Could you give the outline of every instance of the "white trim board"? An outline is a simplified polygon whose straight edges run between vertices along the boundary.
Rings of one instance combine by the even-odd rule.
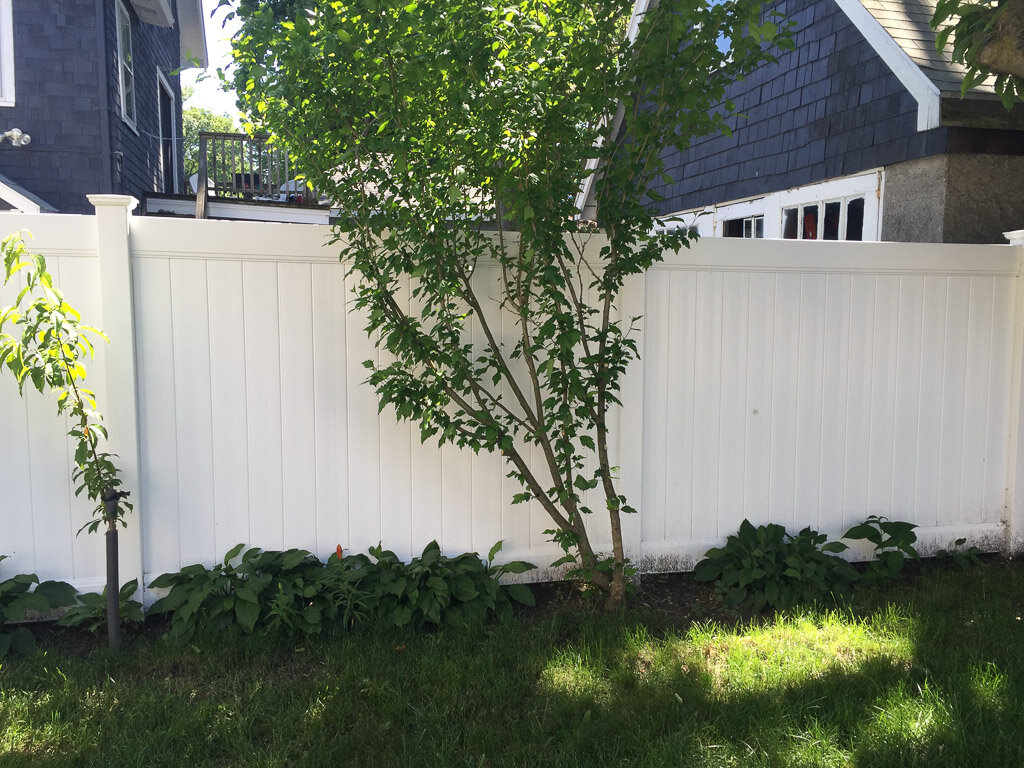
[[[0,107],[15,107],[14,43],[13,22],[13,0],[0,0]]]
[[[43,212],[41,206],[26,195],[4,182],[0,181],[0,199],[14,207],[18,212],[25,213],[38,214]]]
[[[940,127],[940,90],[892,37],[881,24],[862,4],[859,0],[836,0],[837,5],[857,28],[894,74],[915,99],[918,104],[917,126],[918,132]]]

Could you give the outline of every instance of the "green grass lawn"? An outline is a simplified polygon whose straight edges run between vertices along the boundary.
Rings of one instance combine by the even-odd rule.
[[[907,584],[886,593],[863,593],[849,608],[799,611],[758,622],[708,622],[675,628],[644,611],[608,617],[585,611],[546,611],[502,626],[413,636],[345,636],[294,643],[255,638],[208,638],[190,647],[136,636],[117,658],[71,646],[67,635],[44,633],[40,651],[30,659],[4,659],[0,671],[0,766],[771,766],[1024,766],[1024,567],[998,560],[983,568],[956,573],[939,566],[924,567]]]

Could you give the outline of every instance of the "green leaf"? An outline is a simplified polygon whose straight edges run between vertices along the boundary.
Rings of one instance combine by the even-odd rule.
[[[243,600],[239,600],[235,602],[234,609],[239,625],[247,632],[252,632],[259,617],[260,613],[259,605]]]
[[[29,629],[23,626],[19,626],[12,629],[10,633],[10,641],[9,646],[12,651],[21,655],[29,655],[35,649],[35,637]],[[4,655],[0,652],[0,656]]]
[[[488,553],[488,562],[493,561],[496,555],[501,551],[503,544],[503,540],[498,540],[491,548]]]
[[[395,625],[399,627],[406,626],[412,620],[413,612],[408,606],[397,606],[392,613],[392,620]]]
[[[535,606],[536,602],[535,598],[529,587],[523,584],[508,584],[505,588],[510,598],[521,604],[528,606]]]

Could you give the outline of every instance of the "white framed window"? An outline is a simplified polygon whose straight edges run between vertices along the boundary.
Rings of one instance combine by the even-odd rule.
[[[772,193],[759,197],[722,203],[699,210],[683,211],[663,217],[670,222],[682,222],[693,216],[706,223],[700,229],[700,235],[718,237],[876,241],[880,238],[882,171],[876,170],[865,173]]]
[[[759,239],[764,237],[764,215],[726,220],[722,222],[723,230],[722,236],[726,237],[750,239]]]
[[[862,194],[833,200],[809,202],[796,206],[782,208],[782,239],[864,241],[864,226],[866,197]]]
[[[764,238],[764,197],[745,200],[717,206],[714,212],[713,235],[720,237],[745,238]]]
[[[14,50],[13,19],[13,0],[0,0],[0,106],[11,107],[15,105]]]
[[[779,231],[775,236],[785,239],[852,241],[875,241],[879,238],[881,171],[839,179],[785,191],[779,194],[776,200]]]
[[[117,0],[116,27],[118,63],[120,107],[122,118],[134,128],[136,121],[136,113],[131,19],[125,6],[121,0]]]
[[[176,107],[173,88],[163,73],[157,70],[157,94],[159,137],[159,161],[160,177],[156,182],[154,190],[168,194],[178,193],[177,163],[178,157],[178,145]]]

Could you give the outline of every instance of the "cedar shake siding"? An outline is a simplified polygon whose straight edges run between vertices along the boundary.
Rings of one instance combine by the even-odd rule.
[[[784,17],[795,22],[794,50],[782,53],[777,64],[763,66],[741,82],[734,83],[726,94],[747,117],[731,117],[732,138],[719,135],[698,139],[683,153],[667,150],[663,156],[672,182],[652,187],[665,199],[653,204],[660,213],[670,213],[808,184],[946,151],[948,128],[917,132],[917,103],[855,26],[832,0],[784,0],[775,6]]]
[[[116,0],[62,0],[58,2],[13,2],[15,77],[15,107],[0,107],[4,130],[16,127],[31,135],[32,143],[22,148],[0,145],[0,173],[64,213],[92,213],[86,195],[96,193],[125,193],[141,199],[160,188],[160,162],[157,69],[167,78],[174,103],[175,134],[178,139],[177,172],[179,187],[183,172],[181,145],[181,97],[178,76],[170,74],[180,67],[178,27],[160,27],[140,22],[130,1],[124,2],[131,20],[135,78],[136,124],[134,129],[121,118],[116,29]]]

